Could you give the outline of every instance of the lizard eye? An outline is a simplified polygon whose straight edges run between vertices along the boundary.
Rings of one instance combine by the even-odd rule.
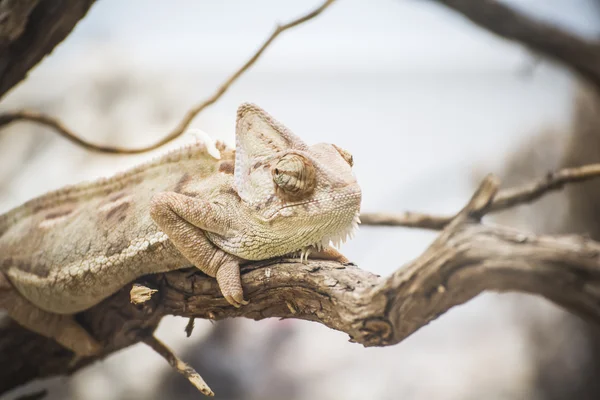
[[[353,165],[353,156],[347,151],[333,144],[333,146],[340,154],[348,164],[352,167]]]
[[[313,164],[306,158],[298,154],[292,153],[288,153],[279,159],[272,169],[273,180],[284,196],[290,199],[296,199],[307,196],[314,190],[316,183],[316,173]]]

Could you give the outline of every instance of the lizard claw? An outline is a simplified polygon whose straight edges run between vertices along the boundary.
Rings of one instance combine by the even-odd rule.
[[[249,303],[250,302],[246,300],[242,297],[240,301],[240,304],[243,305],[248,305]]]
[[[244,296],[240,278],[239,264],[231,262],[221,265],[218,270],[216,276],[221,292],[228,303],[238,308],[249,303],[244,299]]]
[[[243,293],[236,293],[234,294],[224,294],[224,298],[225,298],[227,302],[234,306],[234,307],[239,308],[243,305],[245,305],[249,304],[249,301],[244,300],[243,295]]]

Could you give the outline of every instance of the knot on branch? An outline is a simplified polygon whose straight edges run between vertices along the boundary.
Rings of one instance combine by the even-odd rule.
[[[358,330],[362,335],[359,341],[366,347],[375,346],[382,346],[389,345],[391,340],[394,336],[394,329],[390,321],[381,317],[375,317],[364,320],[362,328]]]
[[[138,283],[134,283],[130,291],[130,299],[131,303],[135,305],[139,305],[145,303],[151,299],[152,295],[158,291],[157,289],[153,289]]]

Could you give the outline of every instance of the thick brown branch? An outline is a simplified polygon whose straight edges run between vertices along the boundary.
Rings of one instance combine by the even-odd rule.
[[[78,145],[89,150],[107,153],[124,154],[134,154],[146,152],[160,147],[170,142],[183,134],[197,115],[206,108],[216,102],[242,74],[248,70],[254,64],[277,37],[284,32],[317,17],[336,0],[326,0],[323,4],[314,10],[288,23],[278,26],[268,38],[246,63],[237,70],[207,99],[190,109],[184,117],[174,129],[162,139],[151,145],[133,149],[92,143],[82,138],[57,118],[32,111],[24,110],[0,114],[0,127],[21,121],[28,121],[47,126],[60,135]]]
[[[579,167],[563,169],[549,174],[543,178],[518,187],[500,191],[488,208],[485,212],[492,212],[504,210],[512,207],[534,201],[540,198],[548,192],[562,189],[564,185],[586,181],[600,177],[600,164],[592,164]],[[403,213],[365,213],[361,214],[362,225],[385,226],[398,226],[438,230],[442,229],[453,220],[452,216],[435,215],[411,212]]]
[[[94,333],[105,341],[107,354],[142,340],[156,325],[160,316],[167,314],[217,319],[241,316],[257,320],[270,317],[296,318],[320,322],[331,328],[348,333],[353,341],[369,346],[383,346],[397,343],[455,305],[463,303],[485,290],[504,291],[522,291],[542,295],[578,314],[600,322],[600,244],[578,237],[532,237],[506,229],[486,227],[475,223],[464,223],[448,234],[447,238],[415,261],[398,270],[393,276],[384,279],[353,266],[344,266],[331,262],[311,261],[307,264],[288,262],[254,264],[244,269],[244,287],[251,302],[246,308],[234,309],[223,300],[213,279],[188,271],[179,271],[147,278],[159,288],[160,302],[146,309],[148,321],[143,321],[142,312],[126,302],[127,290],[79,316]],[[0,392],[35,378],[69,373],[70,353],[50,341],[11,324],[0,329],[0,354],[8,367],[0,370]],[[74,369],[94,361],[87,360]]]
[[[520,43],[546,56],[559,61],[570,67],[600,87],[600,41],[589,41],[543,22],[528,17],[497,0],[430,0],[449,7],[463,15],[476,24],[494,33],[506,38]]]
[[[86,14],[95,0],[0,0],[0,98],[15,85],[25,78],[28,72],[60,43],[64,40],[74,27]]]

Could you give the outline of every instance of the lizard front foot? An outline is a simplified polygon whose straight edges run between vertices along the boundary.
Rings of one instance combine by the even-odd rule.
[[[216,276],[220,289],[225,299],[232,305],[237,308],[243,305],[247,305],[249,302],[244,299],[243,290],[241,285],[240,270],[238,263],[232,262],[228,262],[221,265],[218,270]]]
[[[216,278],[224,298],[232,305],[237,308],[248,303],[244,298],[241,283],[239,267],[239,258],[225,252],[209,241],[205,233],[207,231],[223,235],[227,234],[228,222],[226,216],[218,212],[219,208],[206,201],[171,192],[159,193],[153,197],[150,211],[153,219],[168,236],[177,249],[196,267],[208,275]]]

